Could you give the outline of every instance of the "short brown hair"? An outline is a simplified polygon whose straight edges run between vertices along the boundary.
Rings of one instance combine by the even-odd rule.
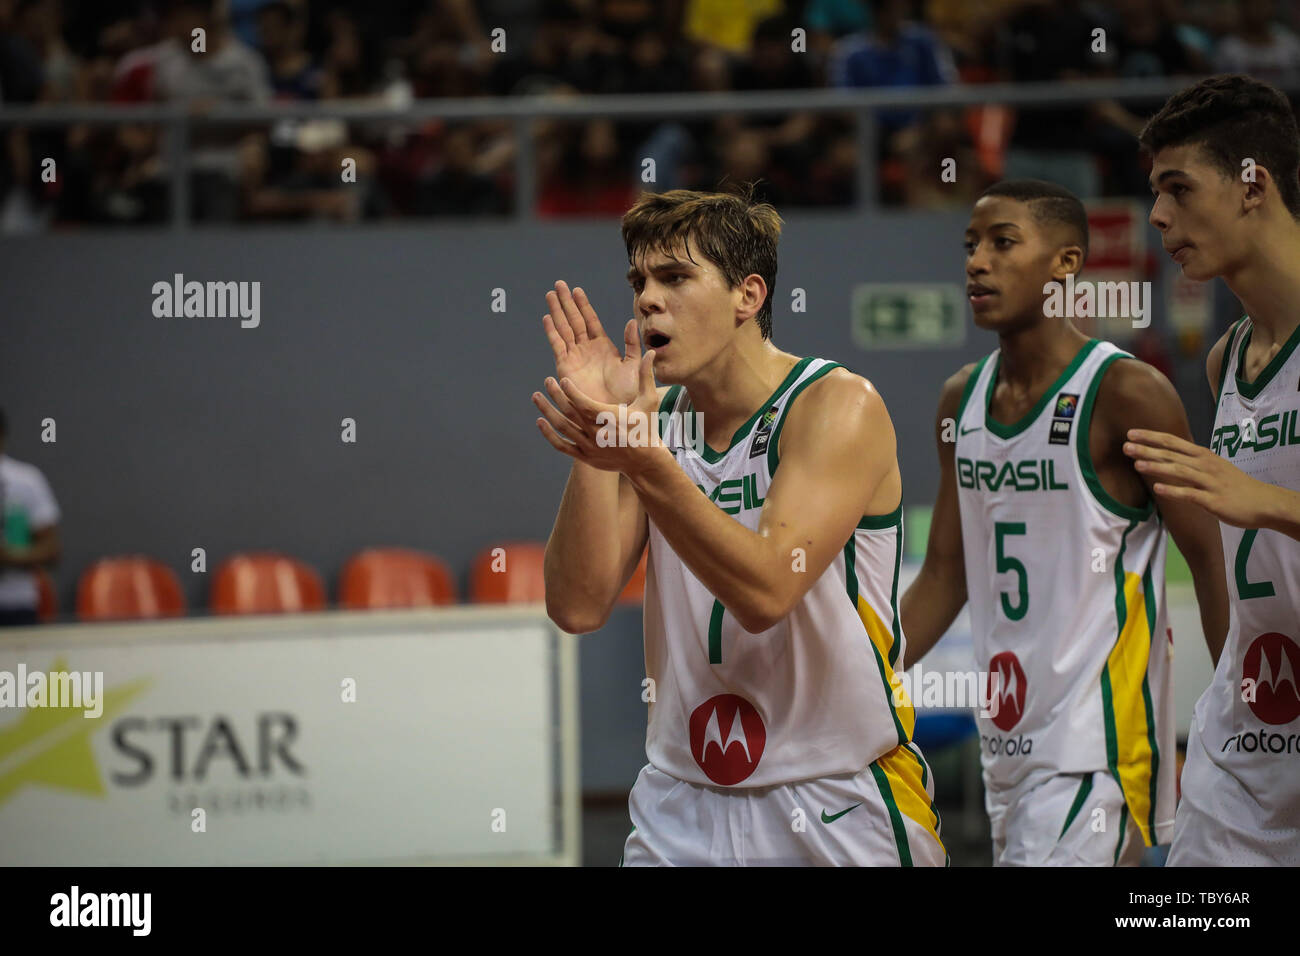
[[[777,268],[777,246],[783,221],[771,204],[754,202],[752,185],[737,193],[712,193],[680,189],[657,193],[643,193],[623,217],[622,230],[630,265],[649,251],[670,255],[681,245],[692,262],[691,243],[719,269],[731,288],[738,287],[749,274],[758,274],[767,284],[767,296],[756,317],[763,339],[770,338],[772,330],[772,304]]]
[[[1243,74],[1221,74],[1204,80],[1173,95],[1149,121],[1139,135],[1139,144],[1152,155],[1169,146],[1196,145],[1202,148],[1216,169],[1232,180],[1241,174],[1243,160],[1249,158],[1269,170],[1278,187],[1280,196],[1293,218],[1300,218],[1300,134],[1290,100],[1275,87]]]

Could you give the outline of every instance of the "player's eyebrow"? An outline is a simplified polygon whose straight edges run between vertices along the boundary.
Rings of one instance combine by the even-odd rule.
[[[1169,178],[1179,176],[1188,176],[1183,170],[1171,169],[1163,171],[1154,181],[1148,178],[1148,184],[1153,191],[1157,186]]]
[[[1020,224],[1013,222],[997,222],[985,228],[990,231],[1002,228],[1021,229]],[[969,228],[966,231],[966,236],[978,235],[977,229]]]
[[[648,270],[654,274],[661,274],[666,272],[689,271],[693,268],[689,263],[674,259],[651,266]],[[635,266],[631,266],[628,271],[626,277],[629,284],[644,274]]]

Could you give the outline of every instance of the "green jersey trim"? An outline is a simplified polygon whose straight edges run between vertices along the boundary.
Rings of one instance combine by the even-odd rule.
[[[899,854],[900,864],[904,867],[914,866],[910,851],[910,846],[903,819],[885,772],[873,761],[869,766],[887,809]]]
[[[1228,333],[1228,337],[1222,357],[1218,386],[1215,397],[1216,403],[1216,414],[1222,395],[1233,353],[1233,348],[1237,334],[1246,317],[1244,316],[1231,325]]]
[[[1001,354],[999,349],[988,385],[985,402],[985,423],[992,434],[1004,439],[1014,438],[1025,430],[1040,416],[1044,409],[1054,398],[1068,379],[1072,377],[1095,347],[1100,344],[1100,340],[1091,339],[1080,348],[1074,358],[1053,383],[1042,394],[1032,409],[1014,424],[1008,425],[998,422],[992,417],[991,406],[995,391],[1000,367]]]
[[[859,530],[881,530],[901,525],[902,519],[902,505],[901,500],[899,506],[888,514],[864,516],[855,527]]]
[[[814,359],[810,356],[800,359],[777,388],[773,392],[758,408],[745,423],[740,426],[733,435],[726,449],[720,452],[713,449],[705,442],[701,441],[702,458],[709,464],[714,464],[720,461],[731,451],[740,444],[759,418],[771,405],[803,372]],[[772,441],[775,447],[776,437],[774,433]]]
[[[1105,735],[1108,769],[1123,793],[1123,784],[1118,765],[1118,739],[1109,669],[1108,665],[1103,667],[1101,675],[1101,686]],[[1123,633],[1127,618],[1123,561],[1129,534],[1138,524],[1132,520],[1123,533],[1114,568],[1115,588],[1115,608],[1117,621],[1116,642]]]
[[[1074,800],[1070,808],[1066,819],[1058,838],[1058,842],[1063,838],[1069,827],[1076,817],[1083,805],[1092,788],[1092,774],[1084,774]]]
[[[675,405],[683,386],[679,385],[672,385],[665,395],[659,407],[659,418],[661,419],[673,409]]]
[[[898,605],[898,585],[903,545],[903,527],[900,520],[895,536],[896,548],[893,578],[891,588],[890,604],[891,608],[893,641],[890,651],[889,662],[891,668],[896,668],[903,641],[901,633],[900,615]]]
[[[1259,374],[1254,382],[1246,382],[1241,377],[1245,368],[1246,351],[1253,331],[1253,322],[1246,329],[1240,344],[1237,367],[1235,375],[1239,392],[1247,399],[1255,399],[1285,363],[1300,342],[1300,324],[1294,330],[1279,351]]]
[[[1127,829],[1128,808],[1127,803],[1122,805],[1119,827],[1119,836],[1113,860],[1113,865],[1118,866],[1119,861],[1124,843]]]
[[[1151,749],[1151,774],[1149,784],[1149,807],[1148,829],[1154,846],[1156,838],[1156,816],[1160,753],[1155,734],[1155,719],[1148,672],[1143,679],[1142,688],[1148,736],[1148,743]],[[1156,598],[1150,564],[1144,569],[1143,580],[1144,600],[1148,626],[1148,638],[1151,646],[1148,656],[1155,654]]]
[[[898,716],[894,701],[894,691],[885,672],[885,663],[864,623],[862,635],[870,648],[878,669],[886,697],[886,701],[898,735],[898,745],[905,744],[909,738]],[[860,618],[858,607],[859,586],[856,574],[856,535],[851,535],[843,549],[845,561],[845,587],[855,618]],[[896,560],[895,571],[895,579],[897,578],[898,564]]]
[[[1094,375],[1080,409],[1075,441],[1078,464],[1087,486],[1096,501],[1104,508],[1116,516],[1132,521],[1139,522],[1146,520],[1154,510],[1155,506],[1150,496],[1142,509],[1123,504],[1111,496],[1104,488],[1096,472],[1091,456],[1089,439],[1091,420],[1096,396],[1105,372],[1116,360],[1129,357],[1122,352],[1107,357],[1100,365]]]
[[[838,363],[828,361],[825,365],[799,384],[790,395],[781,412],[780,417],[772,433],[768,453],[769,479],[774,478],[779,462],[779,439],[790,410],[794,402],[804,389],[834,369],[845,367]]]
[[[956,423],[960,423],[971,396],[975,389],[982,371],[990,356],[986,355],[979,361],[971,372],[963,389],[956,417]]]

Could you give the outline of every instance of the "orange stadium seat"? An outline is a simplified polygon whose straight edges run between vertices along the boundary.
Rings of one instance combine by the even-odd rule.
[[[326,608],[325,592],[320,576],[307,564],[291,557],[273,553],[248,553],[235,555],[226,560],[218,570],[212,587],[211,610],[218,614],[259,614],[318,611]]]
[[[621,605],[643,603],[646,583],[646,568],[648,553],[648,547],[643,552],[640,560],[630,579],[616,602]]]
[[[38,619],[43,623],[48,623],[58,615],[57,597],[52,581],[48,573],[42,568],[38,568],[36,572],[38,591]]]
[[[122,556],[100,559],[80,576],[77,598],[77,616],[83,620],[140,619],[179,616],[186,612],[186,603],[178,578],[172,570],[160,562],[146,556]]]
[[[471,600],[480,603],[540,602],[545,600],[544,567],[545,546],[537,542],[505,542],[484,549],[475,560],[471,574]]]
[[[455,604],[457,600],[455,583],[446,564],[435,556],[403,548],[375,548],[362,551],[349,560],[343,569],[340,587],[340,605],[350,609],[395,608]]]

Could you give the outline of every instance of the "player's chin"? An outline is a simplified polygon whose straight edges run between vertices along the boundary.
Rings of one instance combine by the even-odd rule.
[[[975,326],[982,330],[1000,332],[1014,324],[1001,309],[992,305],[984,308],[972,310],[972,316]]]
[[[670,385],[679,383],[678,379],[673,372],[673,363],[671,359],[656,353],[653,363],[653,373],[656,380],[660,385]]]

